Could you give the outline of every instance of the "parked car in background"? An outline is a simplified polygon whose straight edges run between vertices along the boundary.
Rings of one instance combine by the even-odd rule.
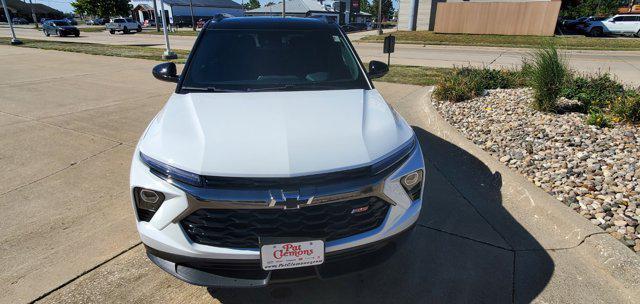
[[[105,19],[101,18],[97,18],[95,19],[91,19],[86,21],[86,24],[89,25],[104,25],[105,23]]]
[[[597,37],[607,35],[634,35],[640,37],[640,14],[625,14],[623,15],[617,15],[605,20],[589,22],[588,26],[585,28],[585,32],[590,36]]]
[[[130,18],[115,18],[110,22],[106,24],[106,28],[111,34],[115,34],[117,32],[121,32],[128,35],[131,31],[142,32],[142,25],[138,22]]]
[[[582,34],[586,33],[586,30],[590,22],[600,21],[608,19],[610,17],[601,17],[591,16],[589,17],[588,17],[584,20],[576,24],[575,23],[574,30]]]
[[[29,21],[27,19],[23,18],[15,17],[16,18],[12,18],[12,23],[15,24],[29,24]]]
[[[49,20],[44,22],[43,27],[43,32],[45,36],[55,35],[60,37],[72,35],[73,36],[78,37],[80,32],[78,28],[69,24],[66,20]]]
[[[202,28],[204,25],[208,20],[206,20],[201,18],[196,22],[197,28]]]
[[[66,19],[62,19],[64,20],[71,25],[76,26],[74,25],[78,25],[77,21],[73,18],[64,18]]]

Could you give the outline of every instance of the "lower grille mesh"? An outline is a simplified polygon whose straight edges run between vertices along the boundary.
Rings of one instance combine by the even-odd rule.
[[[358,199],[288,210],[276,209],[199,209],[181,221],[181,225],[191,240],[197,243],[212,246],[232,248],[258,248],[260,237],[294,237],[323,239],[329,241],[343,238],[373,230],[382,224],[389,209],[389,203],[377,197],[367,197]]]

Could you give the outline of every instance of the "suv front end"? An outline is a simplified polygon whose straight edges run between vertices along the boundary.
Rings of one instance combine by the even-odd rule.
[[[328,278],[374,266],[389,257],[414,226],[420,214],[425,174],[423,155],[413,130],[383,99],[369,80],[389,70],[380,62],[371,63],[367,74],[346,37],[335,25],[311,19],[234,18],[206,24],[179,79],[172,63],[161,64],[153,70],[157,79],[179,82],[176,91],[147,128],[136,147],[131,165],[130,188],[140,236],[149,257],[156,265],[178,278],[196,285],[220,287],[254,287],[311,278]],[[244,69],[212,76],[213,71],[244,65]],[[261,64],[248,64],[244,60],[272,57]],[[274,64],[270,62],[308,62],[303,66]],[[308,264],[294,261],[298,256],[310,259]]]

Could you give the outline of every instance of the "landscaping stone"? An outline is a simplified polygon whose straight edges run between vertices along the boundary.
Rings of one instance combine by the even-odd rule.
[[[633,249],[638,251],[640,236],[640,143],[640,132],[637,127],[624,124],[615,124],[610,128],[600,128],[586,124],[586,114],[573,112],[545,113],[531,109],[532,93],[531,89],[488,90],[486,95],[467,101],[456,103],[434,100],[433,103],[447,121],[461,131],[466,137],[498,159],[502,163],[526,176],[529,180],[565,204]],[[577,101],[562,99],[558,102],[560,109],[576,108]]]

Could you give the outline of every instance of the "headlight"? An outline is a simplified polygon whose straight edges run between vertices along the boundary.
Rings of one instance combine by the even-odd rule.
[[[165,197],[163,193],[158,191],[142,188],[137,187],[133,189],[134,193],[134,197],[136,205],[136,210],[138,217],[139,221],[150,221],[154,214],[160,207],[164,201]]]
[[[202,186],[202,179],[200,175],[183,170],[166,164],[140,153],[141,160],[150,168],[153,173],[163,178],[170,180],[174,180],[198,187]]]
[[[424,177],[424,173],[422,169],[414,171],[403,176],[400,180],[401,184],[412,201],[414,201],[420,198],[421,194],[422,185]]]

